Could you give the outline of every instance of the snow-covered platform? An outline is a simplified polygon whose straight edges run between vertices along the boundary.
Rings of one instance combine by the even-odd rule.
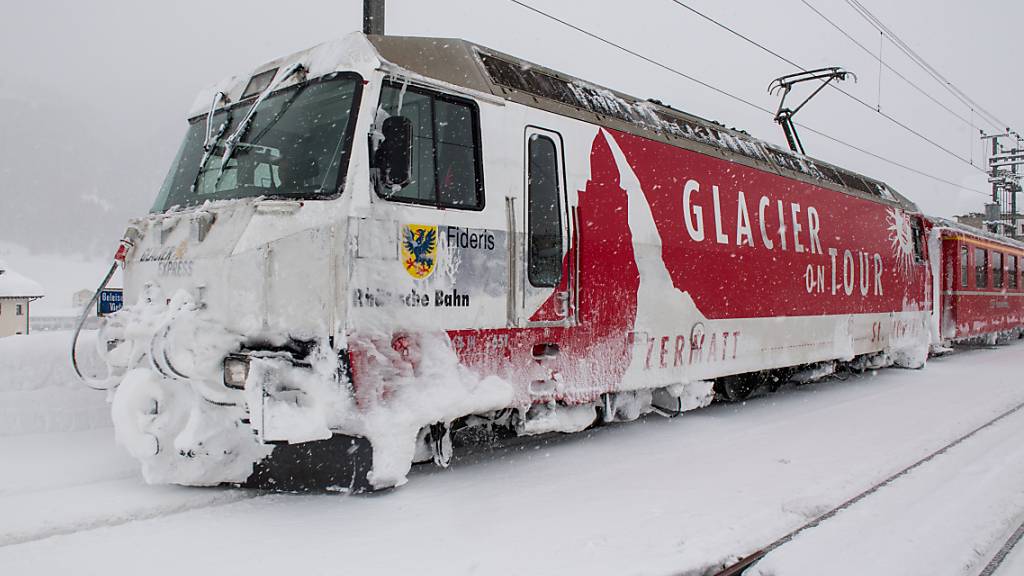
[[[119,452],[108,428],[0,437],[0,574],[31,574],[340,573],[493,574],[702,574],[760,547],[958,437],[1024,401],[1024,342],[1007,346],[967,350],[932,360],[923,371],[889,369],[866,375],[790,388],[737,405],[717,405],[670,420],[655,416],[568,436],[544,437],[458,454],[450,470],[419,467],[401,489],[369,496],[267,494],[231,489],[192,489],[144,486],[130,459]],[[1024,410],[1019,410],[772,553],[749,571],[754,574],[977,574],[1024,519]],[[1012,551],[998,574],[1010,574],[1021,562],[1021,550]]]

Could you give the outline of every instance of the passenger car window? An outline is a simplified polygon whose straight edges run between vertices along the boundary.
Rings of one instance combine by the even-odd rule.
[[[378,180],[377,194],[386,199],[447,208],[482,209],[484,202],[477,109],[471,101],[414,87],[388,83],[382,89],[380,108],[388,116],[400,115],[410,119],[413,131],[411,180],[405,185],[388,188]]]
[[[969,248],[963,245],[960,250],[960,286],[966,288],[969,284]]]
[[[975,288],[988,288],[988,278],[987,278],[989,263],[989,259],[987,250],[980,248],[975,248],[975,259],[974,263],[975,269]]]
[[[1011,289],[1016,289],[1019,287],[1018,264],[1018,257],[1014,255],[1010,255],[1008,262],[1008,287]]]
[[[1004,283],[1003,278],[1003,254],[1000,252],[993,252],[992,265],[992,280],[994,288],[1002,288]]]
[[[557,149],[552,138],[535,134],[529,137],[528,155],[528,277],[531,284],[536,287],[555,287],[561,278],[562,236],[559,177]]]

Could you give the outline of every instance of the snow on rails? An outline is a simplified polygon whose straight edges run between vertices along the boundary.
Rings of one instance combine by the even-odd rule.
[[[198,97],[182,147],[150,214],[132,222],[119,255],[125,266],[125,308],[106,325],[110,377],[92,385],[110,390],[119,441],[142,462],[147,481],[190,484],[253,483],[284,488],[328,484],[356,490],[400,486],[414,461],[448,465],[454,432],[475,426],[524,434],[579,431],[601,421],[630,420],[650,411],[673,415],[705,406],[717,395],[737,400],[762,381],[828,374],[839,361],[863,368],[923,365],[930,346],[983,334],[1021,333],[1021,245],[983,237],[1002,267],[969,295],[937,289],[950,269],[947,223],[922,216],[914,204],[881,183],[827,163],[792,154],[707,120],[580,81],[465,41],[352,35],[227,79]],[[975,309],[952,297],[998,299],[983,319],[969,320]]]
[[[791,530],[758,550],[743,555],[713,574],[716,576],[737,576],[744,573],[774,551],[788,544],[800,535],[813,530],[879,492],[888,488],[936,459],[954,450],[959,446],[1010,417],[1018,414],[1024,407],[1024,403],[1019,403],[904,467],[850,497],[834,507],[817,515],[806,523]],[[992,573],[1020,537],[1015,533],[994,558],[983,568],[982,575]],[[755,567],[748,572],[762,574]],[[770,569],[765,572],[771,574],[776,573]]]

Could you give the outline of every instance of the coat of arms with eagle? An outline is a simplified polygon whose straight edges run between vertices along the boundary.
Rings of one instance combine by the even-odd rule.
[[[437,257],[438,226],[408,224],[403,227],[401,243],[402,262],[405,269],[414,279],[425,279],[431,275],[436,265]]]

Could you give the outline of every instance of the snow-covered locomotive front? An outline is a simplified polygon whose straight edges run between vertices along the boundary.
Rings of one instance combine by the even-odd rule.
[[[492,415],[514,405],[512,386],[496,378],[482,378],[461,366],[441,319],[407,318],[406,307],[449,310],[448,326],[471,327],[488,300],[504,302],[502,283],[507,277],[507,260],[493,257],[507,248],[501,232],[482,230],[479,210],[461,218],[478,226],[398,225],[404,205],[373,204],[371,189],[392,185],[402,157],[388,169],[386,137],[409,139],[409,127],[387,122],[388,110],[415,106],[410,74],[397,75],[363,34],[353,35],[264,65],[244,77],[231,77],[196,97],[187,134],[150,214],[131,223],[124,277],[127,306],[109,321],[106,338],[117,345],[110,353],[113,411],[118,440],[141,461],[147,481],[202,485],[251,481],[277,486],[332,485],[361,488],[399,485],[414,460],[434,459],[446,465],[451,451],[448,423],[471,414]],[[436,105],[451,128],[435,145],[439,163],[448,162],[447,181],[435,184],[455,204],[479,193],[482,174],[459,173],[459,137],[479,138],[479,132],[456,132],[456,123],[472,99],[454,96]],[[401,333],[402,352],[395,358],[374,358],[382,341],[390,354],[395,333]],[[356,390],[349,354],[359,349],[361,389]],[[384,371],[389,389],[377,385]],[[466,290],[477,289],[472,307]],[[404,186],[420,176],[403,176]],[[434,269],[441,256],[449,265]]]
[[[825,374],[834,362],[921,364],[928,348],[931,307],[927,255],[915,206],[881,184],[680,112],[588,84],[459,40],[377,37],[354,34],[226,80],[197,97],[185,139],[150,216],[134,221],[126,238],[125,307],[109,325],[115,424],[119,441],[141,460],[148,481],[193,484],[252,481],[286,487],[311,483],[378,489],[403,483],[413,461],[448,463],[455,426],[503,427],[519,434],[580,431],[598,421],[629,420],[652,410],[671,415],[703,406],[717,393],[735,399],[773,370]]]
[[[337,351],[345,349],[345,309],[351,236],[353,188],[368,187],[367,140],[354,134],[369,134],[377,95],[366,89],[369,80],[379,79],[381,62],[364,36],[354,35],[264,65],[249,75],[229,78],[197,97],[186,135],[150,215],[132,223],[133,247],[125,264],[125,296],[130,304],[112,320],[120,344],[108,357],[121,381],[113,393],[113,411],[119,441],[141,460],[148,481],[199,484],[245,481],[278,441],[298,443],[331,437],[328,415],[343,418],[352,402],[346,371]]]

